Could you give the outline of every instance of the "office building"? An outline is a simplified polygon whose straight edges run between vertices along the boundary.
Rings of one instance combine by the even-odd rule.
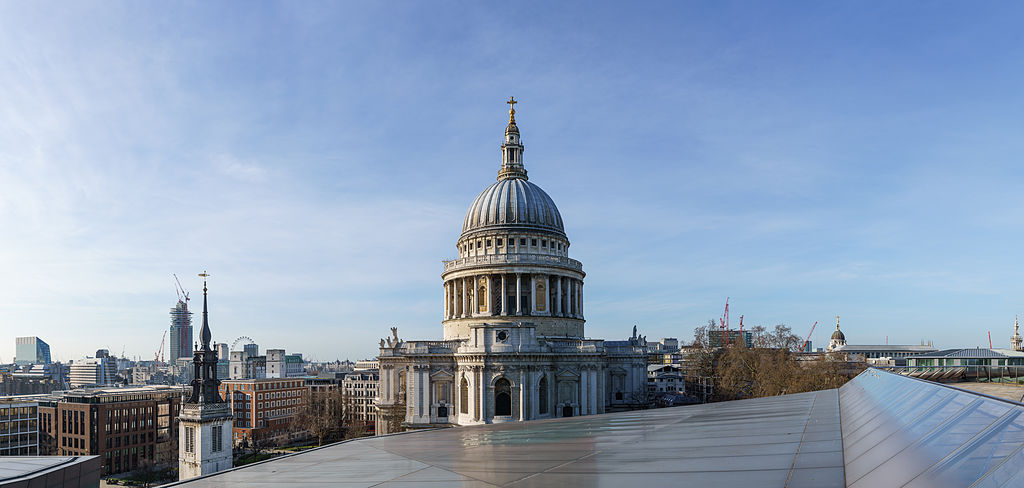
[[[34,456],[40,454],[39,447],[38,402],[14,397],[0,398],[0,456]]]
[[[102,460],[103,475],[132,471],[149,462],[158,466],[172,466],[177,457],[177,436],[173,426],[179,412],[182,388],[166,386],[133,386],[124,388],[112,387],[84,388],[28,397],[38,403],[41,454],[60,456],[99,456]]]
[[[113,384],[116,376],[116,361],[108,355],[105,350],[97,350],[97,357],[88,357],[74,361],[70,366],[69,381],[71,387],[76,388],[86,386],[100,386]]]
[[[222,381],[219,392],[225,400],[230,402],[233,419],[233,427],[232,438],[235,445],[256,441],[270,441],[279,442],[289,439],[289,424],[303,400],[303,394],[307,390],[304,379],[274,378],[233,379]]]
[[[37,337],[32,336],[30,337],[16,337],[16,351],[15,364],[21,365],[36,364],[49,364],[51,361],[50,348],[48,344]]]

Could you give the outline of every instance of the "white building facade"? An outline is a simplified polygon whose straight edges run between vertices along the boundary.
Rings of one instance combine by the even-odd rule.
[[[390,338],[380,340],[380,388],[377,433],[387,433],[398,428],[480,424],[604,413],[609,407],[627,407],[647,385],[646,342],[635,333],[626,342],[584,338],[584,273],[582,263],[568,256],[569,243],[558,208],[540,187],[528,181],[522,158],[523,148],[512,110],[506,127],[497,182],[487,187],[469,206],[457,244],[458,259],[445,262],[443,274],[443,341],[402,341],[394,327]]]

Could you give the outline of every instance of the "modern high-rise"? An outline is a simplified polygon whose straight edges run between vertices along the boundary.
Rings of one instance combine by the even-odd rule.
[[[193,341],[191,319],[192,314],[188,309],[187,302],[179,299],[175,307],[171,309],[170,314],[171,318],[170,335],[170,355],[167,362],[173,362],[179,358],[192,358],[193,348]]]
[[[48,364],[51,362],[50,349],[49,345],[38,337],[32,336],[30,337],[16,337],[16,354],[15,363],[20,365],[33,364]]]

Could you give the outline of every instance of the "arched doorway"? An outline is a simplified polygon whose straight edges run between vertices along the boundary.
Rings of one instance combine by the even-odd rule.
[[[565,405],[562,410],[562,417],[572,417],[573,415],[573,407],[570,405]]]
[[[495,416],[510,416],[512,411],[511,404],[511,384],[506,378],[501,378],[495,384]]]

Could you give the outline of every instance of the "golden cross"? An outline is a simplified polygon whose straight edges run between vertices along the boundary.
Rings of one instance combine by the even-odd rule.
[[[203,290],[205,296],[205,294],[207,290],[206,282],[206,278],[210,276],[204,269],[204,272],[199,274],[198,276],[203,278],[204,280],[204,286]]]
[[[506,103],[510,105],[510,113],[515,113],[514,108],[514,104],[519,103],[513,99],[515,98],[510,96],[510,100],[506,102]]]

